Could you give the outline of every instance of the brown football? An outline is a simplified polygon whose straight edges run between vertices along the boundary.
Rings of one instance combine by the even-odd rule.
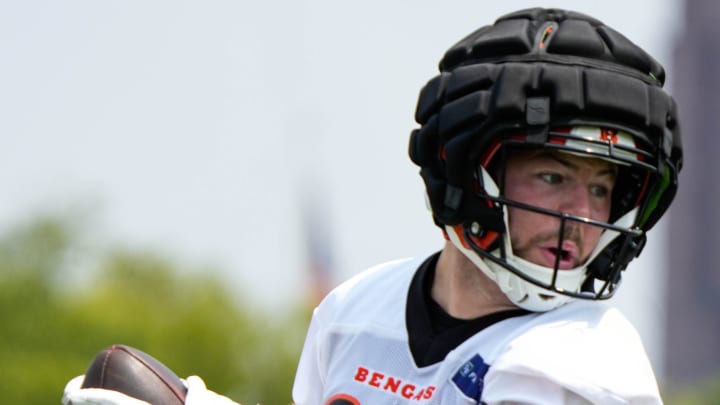
[[[153,405],[184,405],[187,390],[181,379],[173,372],[160,362],[151,356],[135,348],[124,345],[113,345],[99,352],[87,370],[82,388],[100,388],[118,391],[130,396],[147,402]]]

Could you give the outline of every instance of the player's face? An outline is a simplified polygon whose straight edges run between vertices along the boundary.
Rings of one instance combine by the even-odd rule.
[[[565,153],[535,150],[531,151],[518,151],[511,154],[506,164],[505,197],[527,204],[600,221],[608,221],[610,213],[612,190],[614,186],[617,172],[616,166],[604,160],[581,157]],[[570,269],[583,264],[592,252],[598,242],[602,232],[601,228],[567,220],[561,252],[557,248],[561,222],[559,218],[510,207],[509,212],[509,223],[511,239],[515,255],[537,264],[548,267],[555,267],[557,255],[560,255],[559,268]]]

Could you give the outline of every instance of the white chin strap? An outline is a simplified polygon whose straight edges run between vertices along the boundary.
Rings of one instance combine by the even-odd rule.
[[[457,248],[488,277],[496,283],[504,294],[517,306],[530,311],[543,312],[556,308],[568,302],[574,298],[538,286],[525,280],[501,265],[482,257],[471,248],[465,247],[462,240],[462,235],[458,235],[454,227],[445,225],[445,229],[453,245]],[[557,270],[555,285],[557,289],[574,293],[579,293],[587,271],[586,264],[591,262],[606,246],[621,233],[606,229],[603,233],[594,250],[584,264],[576,268]],[[512,246],[509,232],[505,232],[503,236],[506,249],[504,261],[527,276],[543,284],[550,285],[555,273],[554,269],[536,264],[515,256],[512,251]],[[615,225],[628,228],[633,222],[637,213],[637,209],[633,209],[616,221]],[[483,168],[483,180],[486,191],[491,195],[497,195],[498,191],[494,181]],[[507,209],[503,208],[504,223],[509,230]],[[496,257],[501,258],[499,249],[489,253]]]

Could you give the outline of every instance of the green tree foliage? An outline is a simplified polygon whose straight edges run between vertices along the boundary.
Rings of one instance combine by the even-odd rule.
[[[673,388],[669,389],[665,396],[665,400],[668,405],[676,404],[689,405],[715,405],[720,404],[720,375],[713,376],[702,381],[698,381],[691,383],[687,383],[680,386],[673,384]]]
[[[83,373],[97,352],[116,342],[136,347],[153,355],[181,376],[201,375],[211,389],[246,404],[289,404],[293,375],[309,318],[309,311],[302,309],[267,322],[265,314],[252,311],[217,277],[208,272],[180,270],[173,262],[156,254],[115,249],[102,254],[92,277],[77,280],[67,262],[77,241],[71,226],[58,218],[44,218],[0,237],[0,388],[3,404],[58,404],[64,384],[72,377]]]

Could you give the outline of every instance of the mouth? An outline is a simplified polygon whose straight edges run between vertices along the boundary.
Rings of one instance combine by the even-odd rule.
[[[559,269],[573,269],[577,264],[577,257],[578,259],[577,251],[573,243],[565,242],[559,250],[557,246],[540,248],[547,267],[554,268],[557,261]]]

